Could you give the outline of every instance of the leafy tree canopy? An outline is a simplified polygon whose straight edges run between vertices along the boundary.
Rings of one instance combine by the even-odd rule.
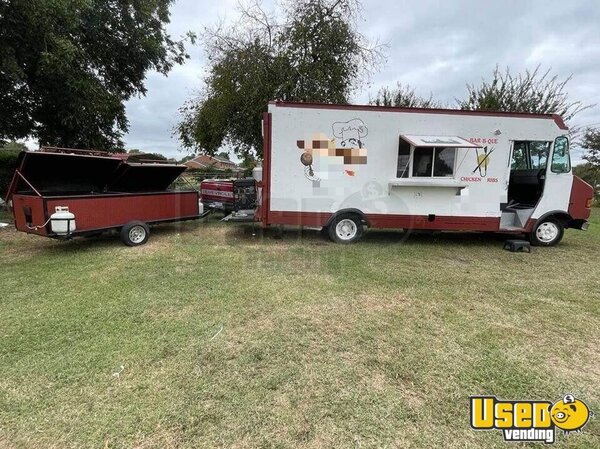
[[[581,111],[591,106],[585,106],[579,101],[570,101],[565,88],[571,77],[561,80],[556,75],[552,76],[549,69],[542,73],[539,65],[532,71],[527,70],[523,73],[514,76],[508,68],[502,73],[497,66],[492,74],[491,80],[483,80],[479,86],[467,85],[468,94],[465,100],[457,99],[458,106],[462,109],[540,113],[555,113],[561,115],[564,120],[568,121]]]
[[[165,32],[165,26],[169,21],[169,7],[174,0],[1,0],[0,5],[0,132],[0,139],[12,139],[30,136],[38,139],[40,144],[68,147],[95,148],[112,150],[122,148],[121,135],[129,128],[123,101],[145,93],[144,78],[148,70],[155,70],[166,75],[174,64],[182,64],[186,57],[183,40],[175,41]],[[188,34],[192,42],[195,36]]]
[[[555,113],[561,115],[566,122],[582,111],[592,106],[584,105],[579,101],[570,101],[565,88],[571,77],[562,80],[556,75],[550,75],[550,69],[542,73],[539,66],[532,71],[513,75],[508,68],[503,72],[496,66],[490,79],[483,79],[480,85],[467,85],[467,95],[465,99],[456,99],[456,107],[461,109],[540,113]],[[427,97],[421,97],[416,94],[414,88],[398,83],[396,88],[382,87],[371,104],[386,106],[437,108],[445,106],[431,96]]]
[[[416,94],[415,89],[408,85],[403,85],[398,82],[396,88],[383,87],[379,90],[375,98],[369,102],[373,105],[382,106],[425,108],[439,108],[443,107],[443,104],[433,99],[433,93],[428,97],[422,97]]]
[[[11,141],[0,145],[0,198],[4,199],[6,197],[7,191],[17,165],[18,157],[21,151],[28,150],[25,144],[19,142]]]
[[[588,163],[600,171],[600,130],[591,128],[586,130],[583,136],[582,143],[582,147],[587,151],[583,157]]]
[[[200,95],[186,103],[181,110],[183,118],[176,131],[185,147],[193,151],[214,154],[223,143],[229,143],[242,158],[249,154],[262,155],[261,118],[270,100],[309,101],[347,103],[350,95],[382,60],[381,46],[369,43],[358,30],[356,19],[359,13],[358,0],[300,0],[289,1],[281,6],[283,13],[280,20],[263,10],[258,2],[242,8],[240,22],[227,30],[222,26],[206,29],[202,38],[209,60],[210,68]]]
[[[189,161],[195,158],[196,156],[196,154],[189,154],[183,157],[183,158],[179,160],[179,163],[184,163]]]
[[[10,141],[0,145],[0,150],[17,151],[19,152],[28,150],[27,146],[23,143],[15,141]]]

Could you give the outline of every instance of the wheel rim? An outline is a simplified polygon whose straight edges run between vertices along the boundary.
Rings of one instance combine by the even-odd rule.
[[[336,234],[338,238],[345,241],[353,239],[356,235],[358,231],[358,227],[354,221],[350,219],[342,219],[337,223],[336,228]]]
[[[146,230],[141,226],[135,226],[130,229],[129,234],[129,238],[131,242],[137,244],[142,243],[146,236]]]
[[[537,238],[542,242],[549,243],[555,240],[559,234],[559,230],[558,226],[554,223],[550,222],[544,222],[537,228],[536,233]]]

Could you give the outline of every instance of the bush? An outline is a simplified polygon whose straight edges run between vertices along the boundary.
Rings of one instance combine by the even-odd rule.
[[[0,197],[4,199],[6,197],[9,185],[12,179],[14,172],[17,167],[17,162],[20,151],[16,150],[12,150],[0,149]]]
[[[579,177],[589,184],[594,188],[594,202],[596,206],[600,206],[600,168],[588,162],[577,166],[573,167],[573,174]]]

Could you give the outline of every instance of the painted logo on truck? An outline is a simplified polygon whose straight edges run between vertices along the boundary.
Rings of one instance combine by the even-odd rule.
[[[334,178],[336,174],[341,173],[345,176],[355,176],[357,171],[356,165],[367,164],[367,150],[363,145],[363,140],[368,134],[368,129],[359,117],[346,122],[336,122],[332,124],[333,137],[331,138],[323,133],[314,133],[311,140],[297,140],[297,147],[304,152],[300,155],[300,161],[304,168],[305,177],[313,182],[313,187],[319,187],[322,180]]]
[[[494,145],[498,143],[498,138],[472,137],[468,139],[471,143],[485,145],[475,149],[475,166],[470,176],[462,176],[460,181],[472,183],[482,183],[480,182],[494,183],[498,182],[498,178],[488,176],[488,168],[490,164],[492,154],[496,149]]]

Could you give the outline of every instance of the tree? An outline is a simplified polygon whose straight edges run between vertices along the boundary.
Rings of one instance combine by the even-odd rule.
[[[508,67],[503,74],[497,66],[492,74],[491,81],[483,80],[480,86],[467,85],[468,95],[465,100],[457,100],[458,106],[462,109],[540,113],[555,113],[561,115],[564,120],[568,121],[581,111],[592,106],[585,106],[579,101],[570,101],[565,88],[571,77],[561,80],[555,75],[551,77],[549,68],[545,73],[540,71],[539,65],[532,71],[526,70],[524,74],[512,75]]]
[[[375,99],[371,100],[370,104],[378,106],[408,107],[419,108],[439,108],[443,106],[441,103],[433,99],[433,93],[428,97],[421,97],[416,94],[415,89],[407,85],[403,85],[398,82],[396,88],[382,87],[378,92]]]
[[[250,154],[262,155],[261,118],[270,100],[312,101],[346,103],[351,93],[382,60],[381,46],[369,43],[358,31],[356,20],[359,10],[358,0],[301,0],[296,2],[287,2],[283,8],[283,18],[278,21],[257,3],[243,8],[241,21],[228,30],[221,26],[206,29],[202,37],[209,60],[210,68],[199,97],[187,101],[181,110],[183,118],[176,130],[185,148],[200,153],[215,154],[223,143],[230,143],[240,157]]]
[[[223,151],[218,153],[217,152],[217,156],[223,159],[230,160],[229,153],[227,151]]]
[[[147,160],[168,161],[167,157],[159,153],[147,153],[142,151],[138,149],[130,149],[126,152],[130,155],[129,160],[132,161]]]
[[[36,137],[41,145],[106,149],[111,150],[122,148],[121,136],[128,128],[124,102],[133,96],[145,94],[144,78],[149,69],[166,75],[174,65],[183,63],[187,56],[184,49],[184,40],[174,41],[164,29],[169,20],[169,7],[174,0],[17,0],[0,2],[0,139]],[[194,35],[187,35],[193,41]]]
[[[19,152],[28,150],[28,148],[24,143],[18,142],[13,140],[5,143],[2,145],[0,145],[0,151],[4,150],[11,151],[17,151]]]
[[[595,166],[588,162],[588,163],[578,165],[573,167],[573,174],[579,177],[591,185],[596,189],[600,186],[600,167]]]
[[[600,170],[600,129],[596,129],[588,128],[585,132],[583,136],[582,143],[582,148],[588,151],[584,154],[583,158],[588,161],[588,163],[599,170]]]
[[[14,172],[17,168],[18,157],[21,151],[27,150],[26,144],[14,141],[10,141],[0,146],[0,198],[6,198],[7,190],[12,179]]]
[[[179,163],[183,163],[182,164],[191,160],[195,158],[196,156],[196,154],[189,154],[185,156],[180,160],[179,159]]]

